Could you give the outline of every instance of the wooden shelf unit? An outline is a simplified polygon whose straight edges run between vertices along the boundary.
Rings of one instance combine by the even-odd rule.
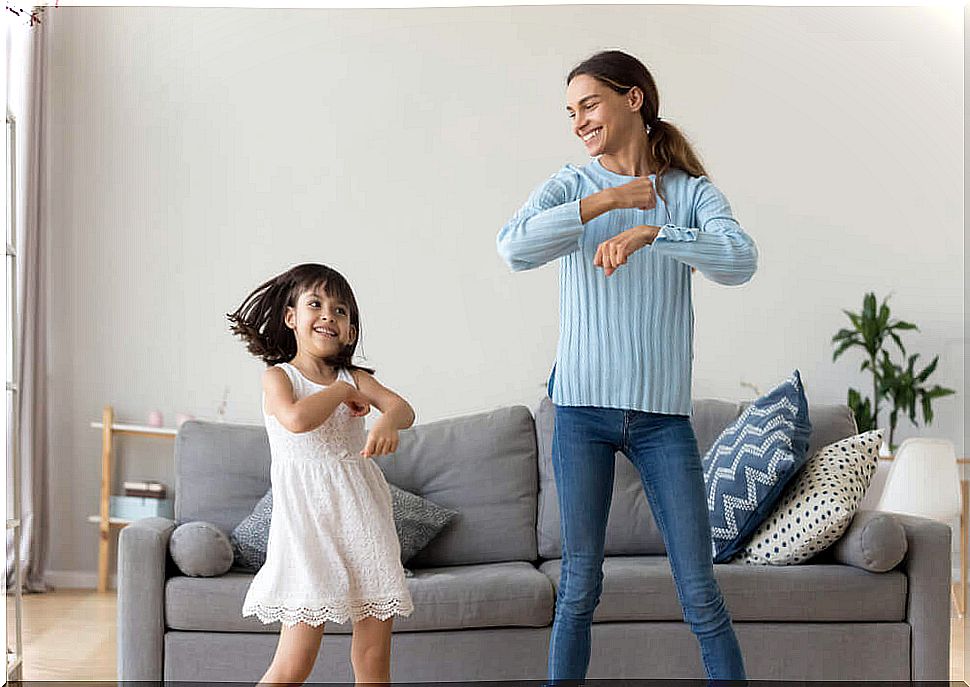
[[[109,571],[110,533],[114,529],[121,529],[132,521],[127,519],[110,517],[111,482],[113,471],[113,441],[115,435],[137,436],[141,437],[175,439],[178,429],[169,427],[159,427],[115,422],[113,407],[107,404],[103,410],[102,422],[92,422],[90,427],[102,430],[102,447],[100,501],[99,514],[90,516],[87,521],[99,524],[98,592],[108,591]]]

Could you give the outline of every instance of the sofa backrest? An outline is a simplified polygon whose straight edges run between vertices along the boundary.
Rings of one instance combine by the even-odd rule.
[[[607,525],[606,555],[645,555],[666,553],[664,543],[644,493],[637,471],[622,454],[617,453],[612,503]],[[549,559],[561,557],[560,517],[551,457],[551,450],[554,421],[554,406],[548,398],[543,398],[536,409],[535,416],[539,464],[539,483],[537,529],[538,552],[541,558]],[[704,456],[726,426],[734,421],[749,404],[712,399],[694,399],[691,421],[697,438],[700,455]],[[810,405],[809,414],[813,426],[808,455],[813,455],[819,448],[857,433],[855,422],[850,409],[843,405]]]
[[[175,445],[175,517],[177,522],[204,521],[213,523],[228,533],[249,514],[270,485],[270,450],[264,426],[236,424],[192,420],[183,423],[178,432]]]
[[[533,562],[538,557],[536,538],[537,484],[535,425],[529,408],[514,406],[417,426],[400,434],[400,446],[394,455],[377,459],[388,480],[399,487],[459,512],[458,516],[424,549],[408,563],[420,567],[520,560]]]
[[[401,432],[399,448],[393,455],[375,459],[390,483],[460,513],[433,541],[408,563],[417,567],[523,560],[532,561],[537,558],[536,527],[537,497],[536,443],[533,419],[528,407],[518,406],[421,425]],[[191,421],[182,424],[176,442],[176,484],[175,509],[178,523],[204,519],[229,532],[248,515],[270,486],[270,450],[264,426]]]

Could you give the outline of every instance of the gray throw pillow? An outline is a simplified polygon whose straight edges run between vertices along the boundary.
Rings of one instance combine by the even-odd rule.
[[[169,552],[176,565],[184,575],[198,577],[209,577],[221,575],[228,571],[232,565],[234,557],[233,549],[228,538],[216,525],[201,520],[182,524],[173,531],[169,543]]]
[[[389,484],[392,500],[392,509],[395,526],[401,549],[401,560],[403,565],[426,546],[459,513]],[[232,532],[230,536],[237,565],[257,571],[264,563],[272,512],[272,488],[258,502],[251,513]]]
[[[401,560],[404,565],[428,544],[453,519],[458,515],[457,511],[445,508],[426,499],[390,484],[394,522],[401,548]]]
[[[229,537],[235,556],[235,561],[238,566],[254,570],[261,568],[265,561],[267,544],[272,512],[272,491],[271,487],[257,503],[250,514],[233,529]]]
[[[858,511],[844,535],[831,548],[835,561],[873,572],[885,572],[893,569],[903,560],[907,552],[908,546],[905,530],[900,522],[890,513],[875,511]]]

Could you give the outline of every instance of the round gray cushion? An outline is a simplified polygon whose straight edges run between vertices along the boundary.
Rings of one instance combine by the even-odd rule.
[[[831,548],[835,559],[839,562],[874,572],[886,572],[896,567],[905,557],[908,545],[904,528],[892,514],[878,511],[858,511],[849,527],[841,539]]]
[[[172,533],[169,544],[169,550],[172,558],[181,572],[187,576],[208,577],[221,575],[229,570],[233,562],[233,549],[228,538],[216,525],[200,520],[179,525]]]

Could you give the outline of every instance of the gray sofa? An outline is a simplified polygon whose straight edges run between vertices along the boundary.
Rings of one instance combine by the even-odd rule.
[[[402,433],[398,453],[378,460],[390,482],[461,513],[409,566],[415,573],[409,582],[416,609],[411,618],[395,620],[391,675],[400,682],[543,679],[560,565],[559,517],[550,457],[552,404],[544,398],[533,414],[522,405],[418,426]],[[890,572],[876,573],[836,562],[830,552],[797,567],[715,565],[716,575],[735,623],[751,680],[948,680],[950,533],[948,526],[920,518],[897,516],[905,530],[909,549],[903,562]],[[182,576],[168,555],[168,541],[178,522],[209,521],[228,532],[247,515],[269,486],[269,448],[263,427],[188,421],[176,441],[176,521],[150,517],[121,531],[118,566],[118,668],[122,680],[255,681],[273,656],[279,628],[239,615],[251,575],[238,569],[212,578]],[[590,678],[704,678],[698,647],[682,616],[661,539],[633,467],[619,455],[607,537],[602,600],[594,617]],[[349,658],[350,627],[329,624],[310,682],[352,682]],[[743,408],[742,404],[700,399],[692,417],[702,455]],[[843,406],[812,406],[811,451],[856,432],[850,411]]]

